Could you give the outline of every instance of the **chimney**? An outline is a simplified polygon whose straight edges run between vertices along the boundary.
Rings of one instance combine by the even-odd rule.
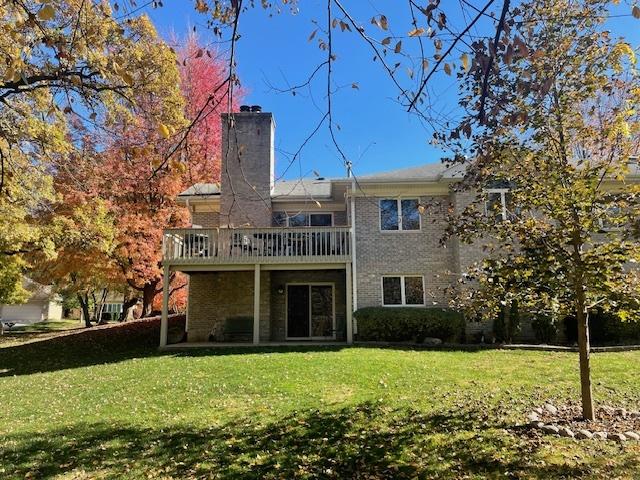
[[[263,112],[260,106],[253,106],[241,106],[239,113],[222,114],[221,199],[220,218],[221,226],[238,227],[246,226],[255,227],[271,227],[271,193],[274,181],[274,136],[275,124],[271,113]]]

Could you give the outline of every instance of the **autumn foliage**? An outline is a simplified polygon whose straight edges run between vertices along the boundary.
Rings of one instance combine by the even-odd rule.
[[[97,273],[90,283],[88,278],[82,284],[82,289],[109,287],[125,294],[126,306],[133,306],[138,299],[142,301],[142,315],[150,315],[162,283],[162,238],[164,229],[186,226],[189,221],[188,211],[177,203],[178,194],[196,182],[218,182],[220,173],[220,148],[221,136],[220,113],[228,108],[225,84],[227,65],[224,57],[204,49],[195,36],[189,36],[177,51],[174,66],[181,88],[171,104],[181,106],[183,117],[170,123],[158,122],[158,116],[144,112],[156,112],[163,107],[154,97],[143,96],[136,102],[143,106],[137,115],[114,114],[108,129],[90,130],[77,125],[73,132],[82,152],[76,155],[77,169],[59,171],[54,181],[61,201],[59,207],[68,215],[84,205],[93,205],[96,213],[101,213],[105,229],[111,228],[109,245],[98,253],[82,248],[70,256],[76,244],[59,247],[57,258],[47,264],[46,273],[61,272],[54,277],[61,288],[69,288],[72,278],[91,277],[91,271]],[[173,275],[171,304],[174,310],[183,310],[186,302],[186,277]],[[104,274],[107,265],[109,274]]]

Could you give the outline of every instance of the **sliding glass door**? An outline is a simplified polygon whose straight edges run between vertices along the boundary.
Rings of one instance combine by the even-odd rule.
[[[287,288],[287,339],[330,339],[335,338],[334,285],[330,284],[289,284]]]

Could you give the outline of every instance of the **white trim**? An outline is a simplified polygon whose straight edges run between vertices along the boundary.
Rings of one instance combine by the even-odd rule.
[[[356,224],[356,202],[352,192],[350,203],[351,209],[349,218],[351,234],[351,245],[352,273],[352,305],[353,311],[357,311],[358,307],[357,286],[357,257]],[[355,179],[352,183],[352,188],[355,189]],[[357,325],[354,329],[357,334]]]
[[[170,269],[169,265],[165,265],[163,270],[163,292],[160,329],[160,347],[164,347],[167,345],[168,337],[168,313],[169,291],[169,283]]]
[[[285,284],[285,340],[317,340],[336,339],[336,325],[335,302],[335,282],[290,282]],[[308,286],[309,290],[309,337],[290,337],[288,334],[288,288],[291,285],[304,286]],[[311,310],[312,306],[311,301],[311,293],[310,289],[314,286],[332,286],[332,335],[330,336],[315,337],[311,335],[312,331],[312,319]]]
[[[416,274],[385,274],[380,276],[381,296],[381,305],[385,307],[422,307],[426,306],[426,301],[425,282],[424,275]],[[422,296],[422,304],[406,304],[405,277],[417,277],[421,278],[422,282],[423,295]],[[400,278],[401,298],[401,304],[384,304],[384,278]]]
[[[260,264],[255,264],[254,271],[254,289],[253,328],[253,344],[259,344],[260,340],[260,282],[261,278]]]
[[[353,344],[353,306],[352,283],[352,265],[347,263],[345,266],[346,296],[346,340],[348,344]]]
[[[378,201],[378,209],[379,231],[382,233],[395,233],[399,232],[412,233],[422,232],[422,216],[418,207],[419,229],[404,229],[402,219],[402,200],[415,200],[419,208],[421,198],[412,196],[398,196],[396,197],[380,197]],[[398,230],[387,230],[382,228],[382,222],[381,215],[382,211],[381,202],[388,200],[396,200],[397,210]]]

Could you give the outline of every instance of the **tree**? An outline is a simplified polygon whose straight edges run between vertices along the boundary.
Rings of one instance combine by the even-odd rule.
[[[24,270],[30,265],[24,255],[35,248],[50,258],[54,253],[52,240],[56,233],[57,229],[55,224],[34,221],[34,214],[43,213],[56,199],[50,176],[41,168],[31,166],[28,158],[16,150],[10,153],[12,160],[3,173],[3,180],[0,184],[0,232],[0,303],[19,303],[26,300],[28,294],[22,287]],[[0,156],[9,151],[8,144],[0,138]]]
[[[503,306],[517,300],[520,310],[553,316],[573,315],[577,318],[583,417],[594,420],[589,357],[589,312],[596,307],[616,312],[626,320],[640,311],[640,275],[630,265],[640,260],[639,240],[630,226],[636,223],[640,210],[638,176],[629,177],[631,160],[640,148],[640,123],[637,111],[640,91],[634,52],[623,40],[614,40],[602,26],[608,2],[601,0],[531,0],[512,10],[506,19],[504,33],[494,45],[475,42],[475,59],[468,74],[458,74],[464,78],[461,105],[468,114],[448,136],[437,135],[457,152],[455,161],[466,166],[466,176],[458,189],[481,194],[454,218],[449,234],[484,245],[485,258],[468,271],[467,287],[458,297],[465,305],[477,308],[484,306],[486,315],[493,315]],[[485,71],[489,68],[490,93],[483,89]],[[485,189],[499,187],[508,193],[492,194]]]
[[[113,254],[128,287],[142,297],[142,316],[150,315],[155,296],[161,292],[162,270],[162,238],[164,229],[188,225],[188,211],[177,204],[177,195],[192,184],[200,182],[214,182],[219,180],[221,141],[220,113],[228,108],[226,90],[215,90],[226,73],[227,66],[220,55],[212,54],[199,45],[196,37],[192,35],[178,51],[180,79],[179,83],[183,96],[184,115],[189,123],[184,123],[183,135],[177,140],[155,124],[153,120],[143,115],[121,118],[119,127],[115,129],[103,154],[103,167],[96,174],[101,178],[99,196],[108,200],[116,222],[117,244]],[[136,298],[132,295],[129,305],[135,304]],[[231,105],[236,106],[237,95]]]
[[[143,107],[154,106],[144,113],[158,125],[173,126],[182,123],[182,106],[175,77],[175,55],[158,37],[146,15],[115,17],[108,2],[97,3],[78,0],[44,1],[24,1],[11,0],[0,5],[0,208],[2,229],[0,233],[0,271],[6,296],[19,294],[21,278],[29,264],[26,256],[35,253],[46,253],[50,259],[55,255],[55,241],[65,232],[57,229],[59,223],[50,213],[58,200],[53,189],[54,172],[74,170],[69,161],[76,146],[70,133],[78,123],[88,129],[103,133],[109,129],[112,119],[140,113]],[[142,103],[137,100],[151,97],[157,100],[152,103]]]
[[[185,117],[194,123],[184,143],[184,156],[189,159],[186,165],[186,180],[192,184],[203,182],[208,183],[220,181],[221,128],[220,113],[228,110],[227,90],[216,91],[217,87],[224,84],[228,75],[228,68],[225,57],[216,50],[212,51],[204,47],[196,35],[191,32],[177,51],[179,66],[181,90],[186,102],[185,109]],[[239,88],[235,93],[231,106],[232,110],[236,108],[245,93]]]

